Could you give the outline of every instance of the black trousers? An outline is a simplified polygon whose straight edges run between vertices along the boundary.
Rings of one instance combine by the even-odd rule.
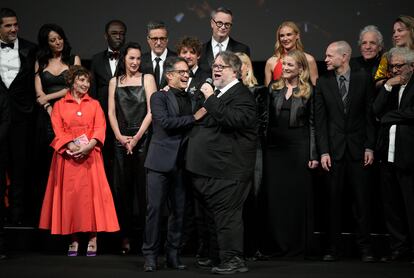
[[[243,207],[251,186],[251,181],[239,181],[213,178],[196,175],[193,175],[192,180],[193,185],[198,198],[200,199],[200,203],[207,209],[207,217],[211,219],[208,221],[210,234],[215,234],[217,238],[220,260],[223,262],[227,261],[235,256],[243,256],[243,240],[244,232],[242,215]]]
[[[181,240],[186,196],[183,180],[183,169],[176,169],[168,173],[158,172],[148,169],[147,172],[147,203],[146,222],[144,234],[144,240],[142,250],[145,259],[152,262],[156,261],[160,251],[160,230],[161,218],[163,214],[163,209],[167,202],[169,212],[167,232],[166,253],[167,258],[175,259],[178,255],[181,244]]]
[[[328,195],[327,206],[328,221],[327,234],[327,251],[333,253],[337,252],[339,244],[342,225],[342,218],[343,196],[346,187],[351,190],[353,201],[353,209],[354,215],[357,225],[357,242],[362,252],[371,251],[371,238],[370,240],[371,220],[370,214],[371,206],[371,186],[368,181],[369,169],[363,166],[363,161],[356,161],[351,159],[348,153],[342,160],[336,160],[332,161],[332,166],[327,175],[327,191]]]
[[[6,163],[5,159],[6,153],[4,146],[0,146],[0,255],[5,253],[6,251],[5,241],[4,220],[5,214],[4,201],[6,186]]]
[[[412,170],[403,170],[397,167],[393,163],[383,162],[381,165],[381,181],[386,225],[390,235],[390,246],[392,251],[405,252],[411,248],[411,252],[414,252],[414,175]]]

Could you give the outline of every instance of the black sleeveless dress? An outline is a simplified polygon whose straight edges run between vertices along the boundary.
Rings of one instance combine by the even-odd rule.
[[[119,222],[121,229],[121,233],[123,237],[128,237],[132,236],[132,228],[142,228],[146,207],[146,192],[145,188],[146,184],[144,165],[146,150],[146,145],[147,133],[145,133],[135,147],[132,155],[127,155],[126,148],[117,141],[114,142],[114,161],[113,182],[114,198]],[[117,85],[115,92],[115,100],[116,114],[119,128],[122,135],[131,136],[135,135],[139,129],[147,113],[147,103],[143,76],[141,86],[121,86]]]

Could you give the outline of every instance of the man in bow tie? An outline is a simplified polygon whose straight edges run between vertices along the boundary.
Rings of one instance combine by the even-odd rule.
[[[17,15],[13,10],[6,8],[0,8],[0,94],[6,96],[10,111],[11,125],[8,133],[4,141],[8,151],[7,162],[8,160],[7,169],[11,181],[9,193],[10,207],[10,219],[13,224],[22,224],[25,204],[24,201],[24,193],[27,188],[27,167],[29,144],[28,138],[31,137],[33,113],[35,100],[34,83],[34,65],[36,46],[30,42],[18,37],[19,28]],[[0,196],[0,203],[4,200]]]
[[[108,22],[105,26],[105,32],[104,37],[107,43],[107,49],[94,55],[91,64],[91,71],[93,76],[90,95],[99,101],[104,112],[108,123],[108,86],[110,79],[114,76],[119,56],[119,51],[125,42],[127,27],[123,21],[115,19]],[[103,154],[105,169],[109,180],[112,180],[113,143],[114,136],[111,128],[106,128],[106,142],[103,148]]]

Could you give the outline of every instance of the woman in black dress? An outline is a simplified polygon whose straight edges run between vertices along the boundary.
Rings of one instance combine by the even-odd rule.
[[[80,57],[71,54],[71,46],[62,28],[55,24],[45,24],[39,29],[38,38],[38,48],[37,59],[35,65],[35,87],[37,102],[40,108],[38,114],[36,122],[35,149],[34,154],[35,170],[34,174],[35,184],[34,189],[36,218],[40,215],[40,210],[47,182],[53,153],[53,149],[49,146],[55,136],[52,127],[50,117],[54,103],[67,94],[68,86],[65,79],[65,75],[68,71],[70,65],[80,65]],[[37,223],[36,219],[33,220]]]
[[[156,85],[154,77],[150,74],[144,74],[139,71],[141,60],[141,46],[137,43],[129,42],[121,49],[119,61],[116,72],[115,77],[110,80],[108,92],[108,113],[110,124],[116,139],[114,149],[113,191],[117,213],[121,229],[122,243],[122,253],[127,253],[131,250],[129,241],[132,231],[133,223],[136,223],[134,215],[138,210],[139,219],[144,219],[146,198],[145,189],[145,173],[143,165],[146,152],[145,148],[147,136],[147,130],[151,123],[150,100],[152,93],[156,91]]]
[[[264,184],[267,195],[269,222],[270,232],[275,245],[273,249],[277,255],[286,256],[296,256],[304,253],[309,231],[308,223],[311,210],[311,196],[310,192],[311,186],[311,173],[309,169],[316,168],[318,164],[314,136],[312,97],[312,87],[309,81],[309,69],[305,54],[299,50],[292,50],[283,57],[282,66],[282,79],[270,85],[269,108],[269,119],[264,157]]]

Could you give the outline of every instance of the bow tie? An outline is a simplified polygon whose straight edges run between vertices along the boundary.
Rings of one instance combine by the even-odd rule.
[[[110,60],[115,60],[113,59],[117,60],[119,57],[119,52],[117,51],[111,52],[113,51],[108,51],[107,55]]]
[[[11,43],[1,43],[1,47],[2,49],[5,48],[9,47],[9,48],[13,49],[14,47],[14,43],[13,42]]]

